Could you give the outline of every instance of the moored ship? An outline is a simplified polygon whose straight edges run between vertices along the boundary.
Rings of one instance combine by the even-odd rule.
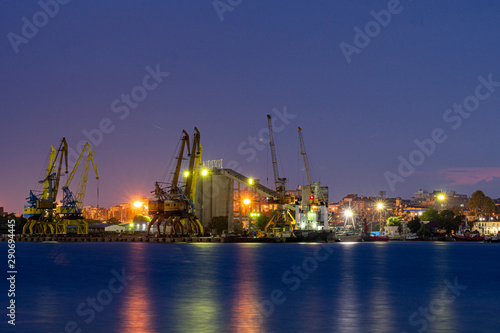
[[[410,234],[406,236],[405,240],[408,241],[423,241],[423,238],[419,237],[415,234]]]
[[[485,237],[485,238],[484,242],[491,243],[500,243],[500,233],[499,233],[495,235],[490,237]]]
[[[460,226],[458,231],[451,236],[457,241],[479,242],[485,241],[484,240],[484,236],[479,236],[481,235],[477,232],[469,232],[471,231],[464,228],[462,227],[464,226]]]

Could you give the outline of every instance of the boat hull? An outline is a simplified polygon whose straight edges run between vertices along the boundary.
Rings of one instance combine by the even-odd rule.
[[[463,236],[457,235],[453,235],[453,237],[455,240],[456,241],[475,242],[480,242],[484,241],[484,237],[481,236],[477,237]]]
[[[447,240],[446,237],[439,237],[435,238],[429,238],[428,241],[445,241]]]
[[[334,232],[321,231],[307,230],[297,230],[293,232],[292,237],[287,237],[287,242],[332,242],[336,241]]]
[[[366,236],[368,237],[363,237],[362,236],[361,241],[366,242],[387,242],[389,241],[389,237],[387,236]]]
[[[500,239],[493,239],[489,238],[491,239],[485,239],[484,242],[489,243],[500,243]]]

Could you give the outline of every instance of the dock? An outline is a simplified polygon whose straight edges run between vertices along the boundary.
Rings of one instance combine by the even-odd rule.
[[[47,235],[43,236],[33,235],[15,235],[16,242],[68,243],[73,242],[132,242],[155,243],[296,243],[299,241],[295,238],[287,237],[242,237],[238,236],[234,237],[192,237],[188,236],[174,237],[164,237],[146,236],[142,235],[138,236],[132,235],[101,236],[83,235]],[[309,241],[308,239],[307,243],[320,243],[333,242],[336,240],[319,240]],[[8,241],[8,235],[1,235],[0,241]]]

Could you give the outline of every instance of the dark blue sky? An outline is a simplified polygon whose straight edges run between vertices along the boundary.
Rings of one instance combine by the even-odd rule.
[[[498,30],[500,3],[493,1],[403,1],[391,8],[396,12],[380,31],[372,30],[369,44],[352,54],[349,64],[340,46],[343,42],[355,46],[355,26],[365,31],[365,25],[375,18],[369,13],[388,9],[388,1],[243,1],[220,18],[211,1],[69,1],[45,22],[37,1],[10,1],[0,3],[1,58],[0,105],[2,113],[0,203],[8,211],[21,211],[29,190],[35,186],[50,147],[65,136],[73,150],[84,137],[83,132],[98,128],[102,119],[110,119],[106,126],[114,129],[95,145],[100,176],[100,206],[108,206],[150,193],[155,180],[160,179],[176,147],[182,128],[191,133],[196,125],[200,130],[205,159],[224,159],[224,165],[235,160],[244,174],[253,176],[272,186],[272,170],[267,146],[250,161],[244,142],[267,127],[266,115],[276,109],[295,116],[276,136],[282,164],[281,174],[290,179],[289,188],[304,183],[305,177],[299,153],[297,126],[302,128],[315,179],[330,187],[330,197],[335,201],[347,194],[374,195],[385,189],[388,196],[410,197],[418,189],[453,189],[469,195],[478,188],[494,198],[500,197],[500,158],[497,147],[500,87],[481,87],[478,92],[485,98],[474,105],[478,76],[500,82]],[[437,128],[443,129],[446,141],[437,144],[429,156],[417,152],[415,141],[429,139]],[[120,96],[134,90],[136,94],[146,91],[148,95],[126,113]],[[466,117],[451,112],[445,122],[446,110],[465,101],[478,108]],[[411,153],[417,164],[412,175],[398,173],[399,156],[409,161]],[[141,88],[148,66],[170,75],[146,82],[152,89],[148,91]],[[34,15],[40,26],[35,36],[23,37],[23,16],[32,24]],[[96,204],[95,183],[90,179],[86,204]],[[399,178],[391,188],[386,179],[388,172]],[[26,39],[17,46],[13,40]],[[367,24],[374,29],[381,25]]]

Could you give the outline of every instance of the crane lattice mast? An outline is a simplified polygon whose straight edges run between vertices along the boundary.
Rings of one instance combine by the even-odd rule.
[[[270,146],[272,161],[273,165],[274,181],[277,194],[280,199],[285,193],[285,186],[286,178],[280,178],[279,173],[277,159],[275,144],[274,136],[272,126],[272,120],[271,115],[267,115],[268,121],[269,134]]]
[[[310,186],[312,185],[312,181],[310,171],[310,167],[306,151],[305,145],[303,140],[302,131],[300,127],[298,127],[299,138],[300,142],[300,154],[302,155],[307,179],[307,185]]]

